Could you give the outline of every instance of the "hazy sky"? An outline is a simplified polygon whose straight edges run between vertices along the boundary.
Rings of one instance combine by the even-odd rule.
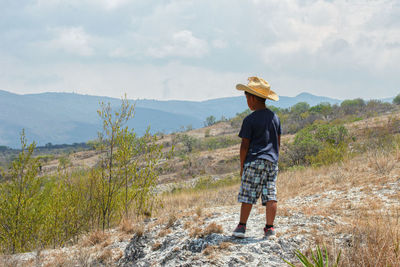
[[[279,95],[293,96],[306,91],[314,94],[344,99],[360,97],[367,99],[396,96],[400,91],[400,0],[338,0],[324,1],[302,0],[158,0],[0,0],[0,89],[17,93],[58,92],[75,92],[85,94],[120,97],[126,92],[129,98],[176,99],[197,100],[240,95],[234,88],[236,83],[247,83],[247,76],[258,75],[267,80]]]

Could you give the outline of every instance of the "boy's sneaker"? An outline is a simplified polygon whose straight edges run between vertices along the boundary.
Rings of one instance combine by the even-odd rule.
[[[234,231],[232,235],[232,236],[240,238],[244,238],[245,236],[246,226],[242,225],[238,225]]]
[[[271,228],[264,228],[264,237],[276,236],[275,235],[275,230],[272,226]]]

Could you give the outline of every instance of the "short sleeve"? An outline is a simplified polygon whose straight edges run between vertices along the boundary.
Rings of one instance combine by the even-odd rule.
[[[252,129],[250,121],[248,117],[246,117],[243,121],[239,134],[239,137],[244,138],[251,139],[252,133]]]
[[[277,131],[278,135],[281,135],[282,131],[281,130],[281,125],[279,117],[276,115],[275,115],[277,123]]]

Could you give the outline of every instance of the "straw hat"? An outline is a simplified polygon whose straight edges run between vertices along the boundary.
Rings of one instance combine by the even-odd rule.
[[[247,85],[239,84],[236,85],[236,89],[239,90],[245,91],[249,93],[260,97],[265,99],[269,99],[274,101],[278,101],[279,97],[276,93],[271,90],[270,91],[270,86],[268,82],[261,78],[257,77],[249,77],[248,79],[249,81]]]

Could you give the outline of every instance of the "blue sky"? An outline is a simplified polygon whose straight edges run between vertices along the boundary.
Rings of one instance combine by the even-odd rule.
[[[400,0],[339,0],[323,1],[301,0],[197,0],[173,0],[169,1],[139,0],[0,0],[0,89],[22,94],[44,92],[73,92],[85,94],[120,97],[125,93],[131,98],[199,100],[240,95],[234,88],[236,83],[247,83],[247,76],[258,75],[269,81],[273,90],[280,95],[293,96],[306,91],[314,94],[344,99],[360,97],[365,99],[391,97],[400,93]]]

